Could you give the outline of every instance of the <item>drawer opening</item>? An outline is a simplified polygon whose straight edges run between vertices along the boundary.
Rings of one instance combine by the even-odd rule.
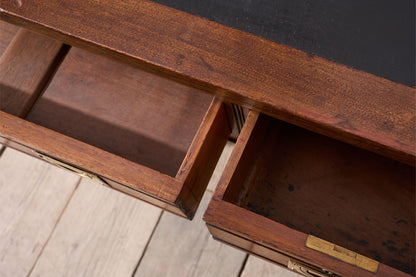
[[[252,131],[224,194],[223,200],[301,232],[315,236],[410,274],[415,274],[415,168],[410,166],[315,133],[277,120],[264,115],[260,115]]]
[[[47,89],[35,104],[26,119],[30,121],[145,166],[174,177],[179,169],[190,145],[209,107],[213,97],[185,86],[99,56],[94,55],[79,49],[72,48],[66,57]]]
[[[62,164],[64,168],[73,168],[96,176],[110,187],[138,198],[181,216],[192,219],[218,159],[235,123],[226,110],[226,106],[222,101],[199,90],[82,50],[65,45],[58,41],[21,29],[7,45],[0,45],[0,63],[6,70],[0,74],[0,85],[9,89],[0,95],[0,143],[37,157],[42,157],[53,164]]]

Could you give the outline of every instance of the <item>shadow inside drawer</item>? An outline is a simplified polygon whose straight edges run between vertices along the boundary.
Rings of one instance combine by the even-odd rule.
[[[415,240],[415,168],[332,139],[261,115],[258,120],[237,168],[223,199],[306,234],[311,234],[381,262],[410,274],[414,274]],[[239,176],[242,172],[245,177]]]
[[[212,100],[212,96],[207,95],[193,89],[156,76],[81,50],[73,48],[68,54],[49,86],[28,115],[27,120],[64,134],[132,161],[146,166],[174,177],[178,170]]]

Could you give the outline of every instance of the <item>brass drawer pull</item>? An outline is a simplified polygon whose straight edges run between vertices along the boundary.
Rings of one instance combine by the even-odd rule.
[[[333,274],[329,273],[320,272],[320,271],[313,269],[303,264],[290,260],[289,259],[288,268],[290,269],[305,276],[310,277],[325,277],[334,276]]]
[[[89,173],[80,169],[53,158],[44,154],[34,151],[37,157],[41,158],[41,159],[54,165],[58,167],[66,170],[76,174],[81,177],[90,179],[91,180],[103,185],[107,187],[110,187],[107,183],[97,176],[91,173]]]
[[[376,261],[352,251],[319,238],[309,234],[306,243],[307,247],[325,254],[347,263],[354,265],[358,267],[374,273],[378,272],[379,262]]]

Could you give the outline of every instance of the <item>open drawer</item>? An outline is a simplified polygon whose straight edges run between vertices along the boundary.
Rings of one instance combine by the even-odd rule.
[[[2,78],[2,99],[7,99],[2,104],[0,132],[2,143],[57,165],[98,181],[113,188],[151,203],[184,217],[192,218],[219,157],[230,133],[230,129],[224,106],[221,101],[199,91],[163,78],[72,47],[63,54],[59,62],[50,62],[56,66],[55,70],[49,69],[50,80],[44,82],[44,86],[23,114],[16,112],[9,106],[23,104],[24,91],[12,87],[8,83],[12,78]],[[21,40],[14,38],[1,58],[6,61],[18,47],[22,53],[35,50],[25,48]],[[45,60],[31,66],[30,60],[40,56],[31,54],[23,61],[26,67],[34,67],[47,63],[48,55],[45,54]],[[25,31],[21,31],[16,35],[22,37],[34,36],[35,40],[42,37]],[[14,65],[24,67],[9,60],[7,67],[3,61],[3,68],[12,68]],[[2,74],[11,75],[10,70],[2,70]]]
[[[212,237],[290,268],[307,276],[407,276],[415,274],[415,168],[390,159],[251,111],[204,217]]]

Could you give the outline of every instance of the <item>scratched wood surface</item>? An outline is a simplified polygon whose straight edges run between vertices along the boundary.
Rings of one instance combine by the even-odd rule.
[[[178,269],[185,276],[265,276],[294,277],[292,273],[268,262],[250,257],[246,260],[246,254],[240,251],[215,241],[209,235],[201,218],[204,209],[234,144],[228,142],[204,198],[204,203],[192,222],[181,219],[154,207],[89,181],[82,180],[77,176],[11,149],[7,149],[0,158],[0,277],[39,276],[171,276]]]

